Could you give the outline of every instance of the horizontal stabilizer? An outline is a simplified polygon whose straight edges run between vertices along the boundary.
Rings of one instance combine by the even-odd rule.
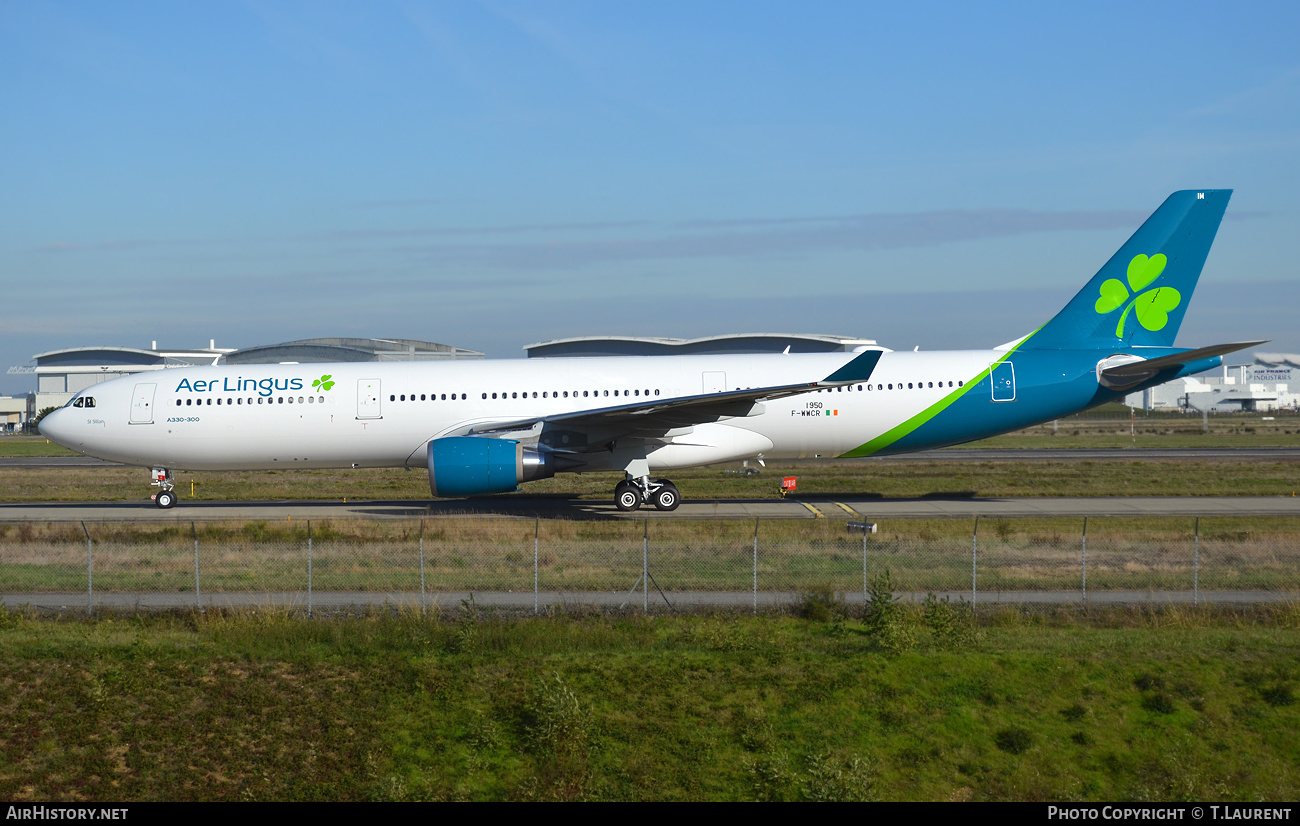
[[[1265,343],[1267,340],[1220,344],[1182,352],[1160,357],[1135,361],[1103,369],[1104,376],[1113,379],[1129,379],[1146,377],[1167,369],[1183,366],[1200,360],[1223,355]]]

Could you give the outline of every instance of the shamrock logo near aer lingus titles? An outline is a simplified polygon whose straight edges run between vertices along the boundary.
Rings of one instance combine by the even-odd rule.
[[[322,391],[328,391],[335,385],[331,374],[327,374],[312,382],[312,387]]]
[[[1108,279],[1101,284],[1095,309],[1098,314],[1107,314],[1123,306],[1115,332],[1117,338],[1123,338],[1127,316],[1132,310],[1143,328],[1152,331],[1163,329],[1168,322],[1168,313],[1178,307],[1181,301],[1181,294],[1172,287],[1159,287],[1143,291],[1163,273],[1168,260],[1164,254],[1158,253],[1149,257],[1144,254],[1137,255],[1131,260],[1127,270],[1127,286],[1118,279]]]

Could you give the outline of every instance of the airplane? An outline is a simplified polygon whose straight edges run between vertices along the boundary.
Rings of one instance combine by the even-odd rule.
[[[1189,190],[1172,193],[1059,313],[1029,334],[986,350],[898,352],[874,345],[843,353],[603,357],[441,362],[236,365],[173,369],[124,377],[92,386],[40,420],[39,431],[52,441],[83,454],[150,469],[157,508],[175,506],[174,470],[425,467],[435,497],[464,497],[515,491],[524,483],[568,472],[624,472],[613,493],[617,509],[630,512],[647,505],[670,512],[681,502],[676,485],[651,473],[742,460],[868,457],[931,449],[977,440],[1077,413],[1145,388],[1216,367],[1225,354],[1264,342],[1239,342],[1187,350],[1172,345],[1233,191]]]

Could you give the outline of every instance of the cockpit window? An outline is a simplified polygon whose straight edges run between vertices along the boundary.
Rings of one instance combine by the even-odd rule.
[[[93,408],[96,406],[94,397],[84,396],[78,396],[67,403],[64,407],[85,408]]]

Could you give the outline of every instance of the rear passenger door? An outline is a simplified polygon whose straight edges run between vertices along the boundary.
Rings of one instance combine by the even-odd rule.
[[[382,418],[382,385],[380,379],[358,379],[357,396],[357,419],[377,419]]]

